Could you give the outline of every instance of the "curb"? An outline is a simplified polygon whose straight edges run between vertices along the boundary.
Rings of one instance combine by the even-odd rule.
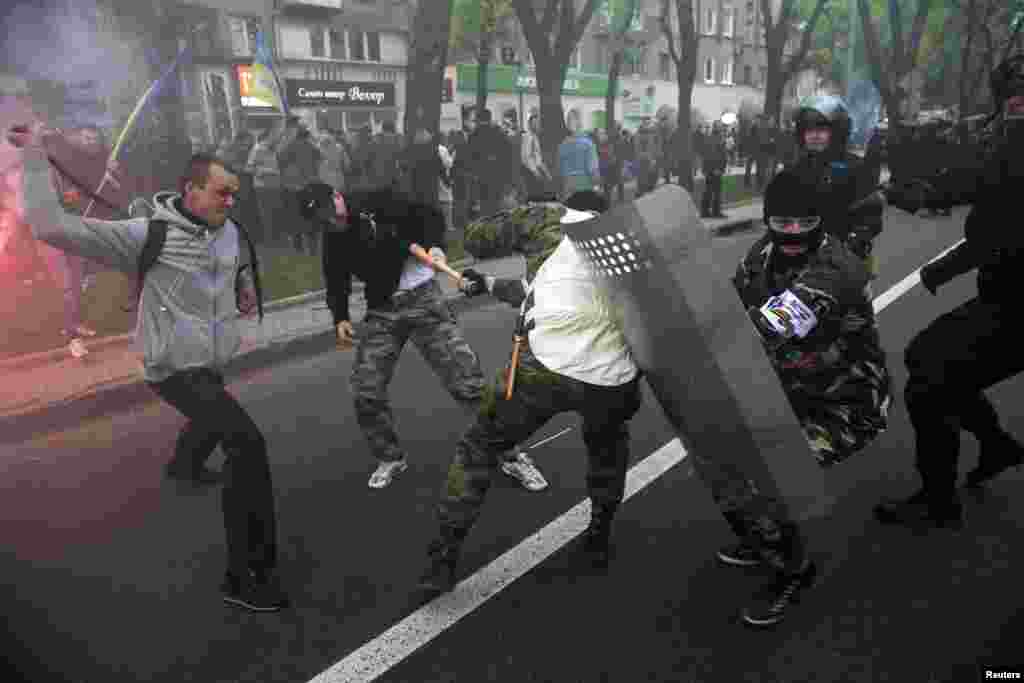
[[[59,430],[71,425],[125,411],[135,405],[156,400],[156,396],[141,378],[141,369],[133,369],[130,375],[114,378],[79,395],[70,397],[58,403],[45,405],[14,414],[0,415],[0,444],[21,443],[39,435]],[[229,383],[252,371],[289,359],[306,357],[329,351],[335,347],[333,326],[325,325],[321,330],[307,328],[292,335],[266,344],[242,349],[226,368],[225,379]],[[464,313],[487,305],[488,297],[468,298],[453,292],[445,297],[458,313]],[[352,309],[352,313],[360,313],[365,306],[361,303]],[[314,295],[303,295],[306,299],[315,300]],[[356,324],[356,333],[359,334],[360,324]],[[353,353],[351,350],[338,353]]]

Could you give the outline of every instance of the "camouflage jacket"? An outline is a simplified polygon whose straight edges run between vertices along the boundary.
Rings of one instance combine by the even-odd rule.
[[[499,258],[521,253],[527,258],[527,281],[532,281],[541,265],[555,250],[564,238],[560,221],[566,210],[563,205],[556,203],[532,203],[476,220],[466,227],[464,249],[478,259]],[[518,306],[525,297],[525,287],[522,281],[511,279],[498,279],[493,286],[493,295],[511,305]]]
[[[828,234],[816,253],[800,268],[780,273],[773,269],[773,247],[767,234],[755,243],[738,268],[733,281],[745,307],[760,307],[771,297],[788,290],[812,310],[818,311],[818,323],[805,338],[792,340],[770,355],[787,393],[798,392],[813,396],[824,396],[847,377],[873,376],[880,387],[888,385],[888,375],[877,329],[873,305],[866,290],[869,274],[862,261]]]

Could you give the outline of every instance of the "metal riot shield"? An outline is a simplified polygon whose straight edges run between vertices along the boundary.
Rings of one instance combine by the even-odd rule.
[[[737,265],[715,257],[710,231],[705,228],[687,191],[669,184],[633,202],[624,204],[594,220],[562,226],[565,232],[594,267],[603,293],[625,334],[636,361],[668,419],[688,451],[700,453],[699,462],[711,461],[710,467],[696,468],[706,484],[720,492],[730,477],[743,476],[749,489],[776,500],[788,518],[798,521],[822,516],[830,506],[823,475],[730,278]]]

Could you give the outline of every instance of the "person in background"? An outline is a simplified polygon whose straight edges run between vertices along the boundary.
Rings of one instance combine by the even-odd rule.
[[[727,163],[727,152],[725,144],[723,126],[722,122],[715,122],[710,136],[705,139],[702,153],[705,182],[701,200],[701,218],[723,218],[727,217],[722,213],[722,185]]]
[[[291,143],[281,149],[278,157],[284,191],[285,203],[291,225],[286,227],[292,235],[293,245],[298,253],[305,251],[310,255],[315,254],[318,232],[311,223],[302,217],[299,207],[298,195],[304,187],[317,180],[322,156],[320,151],[313,142],[310,130],[300,127]]]
[[[335,131],[329,131],[320,137],[320,149],[322,157],[319,170],[319,178],[324,182],[341,190],[345,190],[345,176],[344,171],[348,163],[346,152],[341,144]]]
[[[512,177],[517,174],[519,167],[519,150],[493,121],[490,110],[484,109],[478,113],[476,129],[470,134],[468,142],[470,167],[476,184],[481,213],[485,216],[495,214],[501,209],[501,205],[507,186],[513,182]]]
[[[563,184],[562,196],[567,197],[582,191],[594,191],[600,184],[599,163],[597,149],[590,137],[582,129],[579,113],[574,111],[569,113],[568,124],[570,135],[559,145],[559,169]]]
[[[614,140],[615,150],[615,162],[612,173],[616,173],[618,202],[625,201],[625,183],[627,179],[628,171],[634,163],[635,155],[631,136],[619,123],[616,127],[616,136]]]
[[[278,161],[277,146],[280,134],[272,128],[264,131],[250,152],[246,166],[252,171],[254,189],[259,216],[259,229],[253,231],[252,237],[258,244],[269,244],[278,242],[278,231],[283,227],[277,223],[281,218],[283,203],[281,177]]]
[[[641,125],[635,136],[637,167],[637,198],[654,190],[657,184],[658,178],[657,160],[659,155],[657,130],[652,124],[650,118],[645,117],[642,121]]]
[[[614,144],[609,140],[606,129],[598,129],[595,134],[599,163],[599,174],[603,182],[603,193],[608,203],[612,204],[612,197],[613,187],[620,182],[616,174],[616,162]]]
[[[469,158],[468,137],[473,130],[474,122],[468,117],[463,123],[462,129],[451,131],[449,135],[448,148],[452,154],[454,161],[452,170],[453,216],[455,227],[460,230],[464,228],[469,218],[473,181]]]
[[[524,168],[524,179],[526,186],[526,194],[528,198],[542,196],[547,192],[552,180],[551,175],[543,158],[539,137],[539,116],[533,113],[528,120],[528,129],[522,137],[521,154],[522,164]]]
[[[455,231],[453,216],[453,187],[452,170],[454,163],[454,159],[448,147],[444,142],[444,137],[438,133],[435,137],[435,144],[437,148],[437,153],[441,163],[441,172],[438,178],[438,201],[445,218],[446,226],[448,231]]]
[[[396,127],[394,121],[383,121],[381,132],[374,138],[369,151],[369,185],[376,188],[385,187],[398,187],[401,180],[401,170],[400,166],[403,152],[403,140],[396,131]]]

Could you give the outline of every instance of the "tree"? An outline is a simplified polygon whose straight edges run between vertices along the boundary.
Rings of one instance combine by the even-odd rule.
[[[455,0],[447,0],[439,10],[438,3],[420,2],[413,20],[411,54],[409,62],[406,95],[405,117],[403,126],[407,144],[411,143],[416,131],[422,128],[436,134],[440,128],[441,106],[441,95],[444,79],[444,72],[447,62],[451,18]]]
[[[476,110],[480,111],[486,108],[488,91],[488,68],[493,56],[493,48],[500,21],[511,13],[510,0],[456,0],[451,21],[450,46],[456,50],[464,50],[473,49],[477,57],[478,71]],[[426,5],[430,3],[424,2],[420,5]]]
[[[1024,2],[1017,0],[1010,2],[1003,0],[951,0],[951,4],[957,11],[960,21],[959,32],[963,37],[963,45],[958,40],[955,44],[959,47],[958,104],[961,116],[966,116],[971,111],[978,108],[981,86],[987,82],[989,73],[1021,42],[1021,29],[1024,24]]]
[[[907,79],[913,74],[919,63],[919,50],[934,0],[916,0],[916,8],[909,35],[904,35],[903,8],[899,0],[888,0],[888,21],[890,36],[889,46],[882,46],[878,29],[868,0],[857,0],[862,26],[862,33],[872,77],[884,104],[890,120],[890,126],[899,126],[905,115],[903,105],[909,93]]]
[[[670,57],[675,66],[678,91],[677,117],[678,145],[674,151],[678,155],[680,182],[692,193],[694,172],[692,165],[694,154],[691,135],[693,110],[691,105],[694,83],[696,79],[699,41],[694,16],[702,13],[701,0],[661,0],[659,24],[666,41]],[[671,20],[673,8],[675,12],[675,21]],[[693,8],[696,2],[696,14]]]
[[[607,84],[605,107],[606,116],[605,121],[609,140],[614,140],[616,131],[615,104],[618,94],[619,79],[626,49],[629,43],[627,35],[634,17],[638,11],[639,0],[607,0],[610,27],[609,38],[609,48],[611,60]]]
[[[536,79],[540,105],[541,143],[549,168],[556,169],[557,147],[566,134],[565,118],[562,102],[563,85],[567,74],[570,58],[599,4],[599,0],[583,0],[583,8],[577,12],[577,0],[510,0],[533,56],[536,69]],[[543,5],[543,13],[538,17],[537,5]]]
[[[761,12],[764,24],[767,76],[765,91],[765,113],[781,124],[781,107],[785,85],[798,73],[808,66],[808,55],[818,22],[823,13],[828,0],[817,0],[809,20],[799,26],[802,33],[801,41],[796,51],[789,59],[784,61],[785,50],[794,30],[800,22],[799,7],[797,0],[782,0],[778,17],[773,17],[771,6],[773,0],[761,0]]]

